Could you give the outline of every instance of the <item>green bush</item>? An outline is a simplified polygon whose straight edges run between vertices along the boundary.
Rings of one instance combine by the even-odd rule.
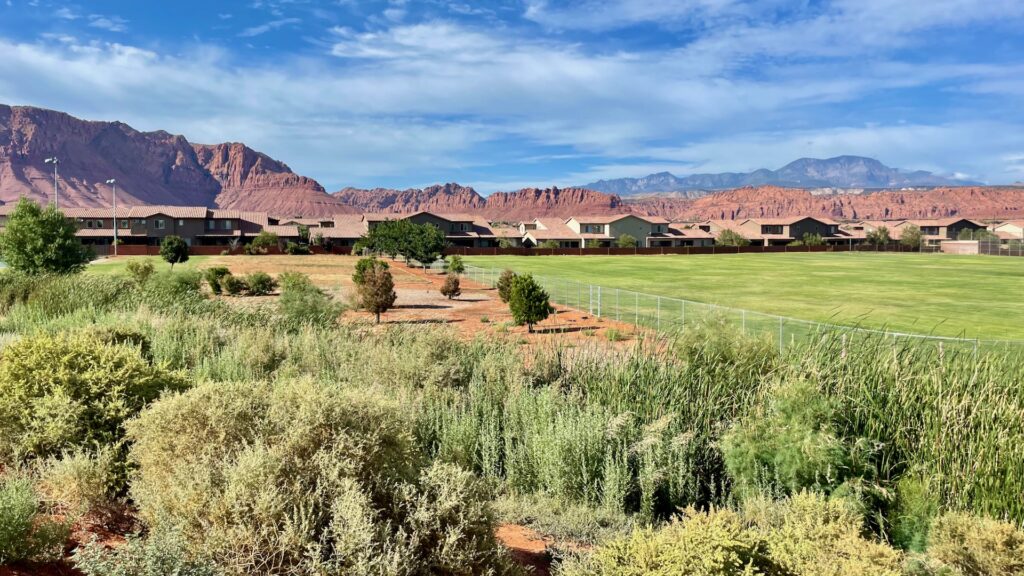
[[[448,257],[447,262],[448,272],[451,273],[460,274],[465,272],[465,265],[463,259],[460,255],[452,255]]]
[[[21,461],[30,457],[43,458],[74,450],[117,445],[123,434],[123,423],[166,390],[182,389],[188,384],[183,376],[151,364],[134,347],[110,345],[87,333],[61,333],[24,337],[7,345],[0,356],[0,459],[8,463]]]
[[[192,558],[185,552],[185,543],[180,535],[164,531],[150,533],[146,538],[129,537],[124,544],[112,548],[95,541],[87,543],[76,550],[74,557],[75,567],[88,576],[220,576],[224,573],[207,560]]]
[[[160,247],[160,256],[173,267],[177,263],[185,262],[189,260],[189,247],[185,240],[178,236],[174,235],[168,235],[163,238]]]
[[[113,495],[118,487],[116,453],[109,447],[104,447],[94,454],[82,451],[68,453],[60,457],[50,457],[43,460],[36,466],[37,487],[41,494],[63,514],[70,518],[83,517],[101,517],[113,508]]]
[[[77,237],[75,224],[53,205],[42,207],[30,200],[22,197],[8,217],[4,228],[0,234],[0,258],[13,270],[33,275],[40,274],[62,274],[80,272],[94,255],[89,247],[83,246]]]
[[[41,561],[59,558],[69,534],[68,524],[57,522],[42,514],[40,500],[29,479],[4,474],[0,479],[0,566],[23,560]]]
[[[955,569],[957,573],[966,576],[1011,575],[1024,573],[1024,531],[1010,523],[959,513],[950,513],[938,517],[933,522],[929,532],[927,553],[929,557]]]
[[[225,267],[212,267],[207,269],[203,273],[204,277],[213,294],[221,294],[222,292],[221,279],[230,274],[230,270]]]
[[[142,519],[152,528],[180,532],[190,556],[211,558],[229,573],[319,574],[369,574],[482,573],[502,566],[503,554],[492,538],[493,525],[481,486],[468,474],[449,467],[423,467],[409,431],[411,424],[394,403],[348,389],[309,381],[290,381],[273,384],[203,384],[185,393],[160,399],[130,424],[131,455],[139,470],[131,491]]]
[[[512,284],[516,276],[515,272],[505,269],[500,275],[496,283],[496,287],[500,298],[503,303],[508,303],[511,293]]]
[[[261,231],[245,248],[245,253],[251,255],[268,253],[272,249],[280,248],[280,239],[276,234],[266,231]]]
[[[285,246],[285,253],[289,255],[308,255],[312,253],[308,245],[302,244],[297,243],[292,241],[288,241]]]
[[[533,325],[545,319],[554,311],[550,304],[547,292],[533,279],[532,275],[516,276],[512,283],[508,304],[514,320],[519,325],[526,325],[529,332],[533,331]]]
[[[294,328],[306,325],[327,326],[334,324],[344,307],[311,283],[306,275],[296,273],[285,273],[280,276],[281,294],[278,300],[278,308],[287,326]]]
[[[380,267],[384,269],[388,269],[389,265],[386,261],[380,260],[374,257],[366,257],[358,260],[355,265],[352,278],[355,285],[358,286],[364,284],[364,276],[366,272],[375,267]]]
[[[130,277],[140,286],[144,285],[155,272],[155,267],[151,261],[139,259],[133,259],[128,261],[125,268]]]
[[[229,295],[235,296],[239,295],[248,290],[248,285],[245,279],[235,276],[231,274],[227,274],[221,278],[220,282],[223,292]]]
[[[700,512],[691,508],[686,510],[683,517],[656,531],[649,528],[636,530],[630,536],[604,543],[583,560],[567,563],[559,573],[564,576],[645,576],[651,574],[690,576],[748,576],[774,573],[772,564],[767,556],[765,544],[756,532],[746,527],[738,514],[727,509]]]
[[[867,464],[871,456],[869,442],[848,443],[836,433],[834,421],[837,405],[807,382],[799,381],[777,386],[764,406],[742,420],[723,437],[722,449],[728,470],[740,494],[749,496],[764,491],[770,494],[793,494],[805,489],[832,491],[848,478],[870,474]]]
[[[271,294],[277,286],[277,282],[268,274],[264,272],[252,272],[245,277],[245,282],[248,288],[248,293],[253,296],[259,296]]]

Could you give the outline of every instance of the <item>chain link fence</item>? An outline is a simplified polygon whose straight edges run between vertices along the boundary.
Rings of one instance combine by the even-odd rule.
[[[568,279],[534,275],[534,279],[546,290],[552,303],[587,312],[593,316],[666,332],[681,331],[687,326],[713,318],[721,318],[745,334],[771,336],[777,343],[780,350],[819,338],[823,335],[847,334],[851,337],[863,336],[892,339],[894,344],[917,344],[935,346],[938,351],[957,350],[976,352],[989,351],[1024,353],[1024,340],[995,340],[946,337],[880,330],[811,321],[688,300],[584,283]],[[470,280],[493,288],[503,270],[467,266],[465,273]]]

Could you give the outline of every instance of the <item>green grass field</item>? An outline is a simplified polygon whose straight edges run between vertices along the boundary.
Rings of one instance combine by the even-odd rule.
[[[817,253],[813,254],[761,254],[681,256],[645,256],[466,257],[466,263],[483,268],[510,268],[517,271],[720,305],[809,320],[936,335],[989,339],[1024,339],[1024,259],[971,256],[847,253]]]

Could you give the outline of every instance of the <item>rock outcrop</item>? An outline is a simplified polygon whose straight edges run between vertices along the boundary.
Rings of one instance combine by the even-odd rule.
[[[644,198],[627,204],[633,212],[679,219],[731,219],[786,216],[802,214],[844,219],[864,218],[869,219],[896,218],[937,218],[955,216],[978,218],[1024,218],[1024,187],[951,187],[909,191],[884,191],[860,194],[814,194],[807,190],[765,186],[744,188],[716,193],[694,200],[663,198]]]
[[[182,136],[160,131],[142,133],[123,123],[83,121],[61,112],[29,107],[0,106],[0,201],[11,202],[22,196],[45,202],[53,197],[53,169],[44,159],[55,156],[59,159],[59,197],[61,207],[98,207],[111,205],[112,189],[107,180],[116,178],[119,205],[153,204],[192,205],[265,211],[285,215],[323,215],[351,210],[329,195],[315,180],[294,174],[287,166],[241,144],[193,145]]]

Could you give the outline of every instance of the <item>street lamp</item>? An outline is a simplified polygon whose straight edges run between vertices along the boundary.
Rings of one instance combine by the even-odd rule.
[[[58,181],[58,175],[57,171],[59,162],[59,159],[55,156],[44,160],[45,163],[52,163],[54,166],[54,205],[59,208]]]
[[[118,246],[117,248],[118,240],[118,225],[116,207],[116,179],[108,179],[105,183],[112,185],[113,222],[113,250],[114,256],[117,256]]]

